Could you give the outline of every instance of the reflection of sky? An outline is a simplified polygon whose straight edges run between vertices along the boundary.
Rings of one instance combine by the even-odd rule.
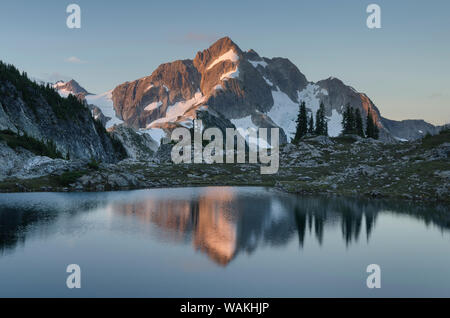
[[[89,296],[223,296],[417,296],[450,295],[450,237],[448,231],[448,216],[436,207],[420,210],[417,204],[348,199],[297,197],[257,188],[221,188],[160,189],[110,193],[68,194],[30,194],[0,195],[0,223],[2,227],[0,263],[0,295],[45,295],[72,296],[60,283],[65,281],[65,269],[66,264],[77,263],[82,267],[86,283],[78,295]],[[382,290],[370,293],[365,287],[365,267],[373,262],[382,267]],[[20,245],[11,240],[5,247],[5,228],[8,234],[21,237]],[[16,209],[7,210],[11,203]]]

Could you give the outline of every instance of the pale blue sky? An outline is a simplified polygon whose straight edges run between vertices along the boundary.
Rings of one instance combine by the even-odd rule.
[[[91,92],[100,93],[113,88],[118,84],[148,75],[160,64],[178,59],[193,58],[198,51],[207,47],[216,39],[228,34],[244,51],[253,48],[261,55],[269,57],[281,56],[289,58],[313,82],[333,75],[368,95],[376,104],[384,116],[393,119],[422,118],[436,124],[450,123],[450,0],[417,1],[413,0],[380,1],[342,0],[290,1],[286,0],[270,1],[262,0],[216,1],[212,0],[146,1],[102,1],[98,0],[46,1],[2,0],[0,11],[0,59],[13,64],[35,77],[44,79],[73,78]],[[382,29],[371,30],[366,27],[366,6],[371,3],[378,3],[382,10]],[[66,6],[71,3],[79,4],[82,11],[82,29],[76,30],[66,28]],[[82,63],[68,62],[69,57],[77,57]]]

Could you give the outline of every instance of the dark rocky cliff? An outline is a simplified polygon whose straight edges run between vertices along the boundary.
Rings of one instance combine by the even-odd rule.
[[[26,134],[38,140],[51,141],[55,144],[58,151],[64,156],[73,159],[94,159],[106,162],[116,162],[124,157],[124,151],[120,142],[112,138],[99,122],[93,119],[88,108],[74,96],[63,98],[50,86],[39,85],[29,80],[25,73],[21,73],[14,67],[0,62],[0,130],[8,130],[21,134]]]

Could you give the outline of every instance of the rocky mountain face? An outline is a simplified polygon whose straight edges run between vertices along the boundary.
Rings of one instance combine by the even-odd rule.
[[[7,130],[20,135],[25,134],[37,140],[52,141],[62,156],[74,159],[89,159],[93,158],[105,162],[115,162],[124,157],[124,153],[122,145],[108,133],[101,124],[94,120],[88,108],[78,101],[75,97],[63,98],[56,93],[52,87],[39,85],[29,80],[25,74],[20,74],[18,70],[2,63],[0,69],[0,130]],[[77,88],[77,84],[73,81],[70,85]]]
[[[213,110],[228,119],[234,126],[243,128],[256,127],[280,127],[286,140],[292,138],[295,132],[299,103],[305,101],[308,111],[314,115],[322,101],[325,106],[330,136],[337,136],[341,131],[342,112],[347,104],[360,109],[363,116],[367,115],[368,109],[372,110],[382,139],[388,140],[401,139],[415,139],[421,136],[419,130],[432,131],[431,124],[429,129],[406,120],[397,124],[382,117],[378,109],[366,94],[358,92],[338,79],[333,77],[314,83],[309,81],[292,62],[284,58],[271,58],[262,57],[253,50],[243,52],[230,38],[226,37],[219,40],[206,50],[197,53],[193,60],[181,60],[160,65],[151,75],[134,81],[121,84],[112,91],[112,99],[117,116],[130,126],[137,128],[160,128],[171,129],[178,126],[189,126],[196,115],[196,110]]]
[[[113,134],[116,139],[120,140],[124,147],[127,153],[128,157],[134,160],[143,161],[151,161],[159,147],[159,145],[152,137],[147,134],[140,134],[130,127],[123,125],[118,125],[114,126],[110,129],[110,133]]]
[[[438,134],[442,127],[437,127],[433,125],[422,120],[406,120],[398,121],[392,120],[385,118],[381,119],[384,127],[394,135],[396,139],[405,141],[408,140],[414,140],[422,138],[428,134],[433,135]]]

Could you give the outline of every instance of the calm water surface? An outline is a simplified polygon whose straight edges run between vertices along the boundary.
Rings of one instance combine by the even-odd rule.
[[[0,297],[217,297],[347,297],[383,297],[450,296],[450,214],[445,206],[423,206],[418,204],[342,198],[298,197],[263,188],[225,187],[159,189],[104,193],[41,193],[0,195]],[[82,289],[70,290],[66,287],[67,264],[79,264],[82,271]],[[381,289],[367,289],[366,284],[366,266],[373,263],[381,266]]]

